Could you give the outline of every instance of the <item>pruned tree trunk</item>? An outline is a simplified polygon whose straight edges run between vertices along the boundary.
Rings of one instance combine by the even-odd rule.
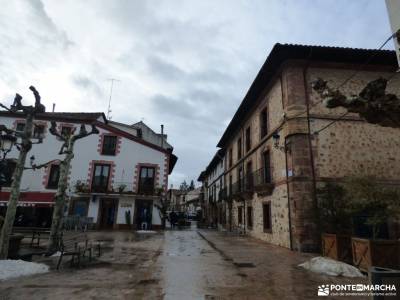
[[[71,166],[71,162],[74,157],[74,146],[76,141],[92,134],[98,134],[99,132],[93,124],[90,132],[86,131],[85,125],[82,124],[79,133],[75,135],[72,134],[65,136],[58,132],[56,123],[52,122],[50,133],[55,136],[64,141],[64,143],[60,150],[59,154],[65,154],[65,158],[60,162],[60,174],[58,186],[55,198],[55,202],[48,246],[47,250],[50,253],[55,252],[58,248],[59,243],[65,204],[66,200],[66,191],[68,187],[68,177]]]
[[[60,173],[59,182],[57,190],[55,197],[55,203],[53,211],[52,222],[47,252],[52,253],[58,249],[60,235],[62,222],[64,211],[66,196],[66,191],[68,187],[68,177],[72,160],[74,156],[73,151],[74,142],[70,138],[68,148],[65,159],[60,163]]]
[[[32,137],[33,125],[33,114],[28,114],[26,121],[24,136],[22,139],[22,144],[15,170],[13,176],[10,195],[6,214],[3,225],[1,230],[0,239],[0,259],[7,259],[8,256],[9,238],[12,232],[12,229],[15,218],[16,213],[17,205],[20,195],[20,185],[25,165],[27,154],[31,150],[31,145],[30,138]]]

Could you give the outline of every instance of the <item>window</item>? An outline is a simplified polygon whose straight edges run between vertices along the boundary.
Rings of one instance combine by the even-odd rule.
[[[246,152],[250,151],[251,147],[251,131],[250,126],[246,129],[245,138],[246,148]]]
[[[253,212],[252,207],[247,207],[247,226],[248,228],[252,228],[253,226]]]
[[[240,192],[242,191],[243,175],[243,171],[242,167],[239,167],[238,170],[238,191]]]
[[[102,153],[100,154],[105,155],[114,155],[116,154],[117,136],[109,136],[107,135],[103,137]]]
[[[24,132],[25,128],[25,123],[18,122],[20,123],[17,123],[16,127],[16,131],[21,133]]]
[[[243,222],[243,209],[242,207],[238,207],[238,223],[240,226]]]
[[[87,198],[81,198],[79,199],[74,199],[72,202],[72,207],[70,211],[70,215],[78,215],[82,217],[83,217],[87,216],[89,203],[89,199]]]
[[[233,161],[233,152],[231,147],[229,150],[229,156],[228,154],[229,158],[229,167],[232,167]]]
[[[263,138],[268,132],[268,112],[267,108],[266,108],[262,110],[260,114],[260,128],[261,138]]]
[[[73,128],[68,126],[63,126],[61,129],[61,135],[66,137],[70,135],[71,135],[72,131]]]
[[[242,140],[240,137],[237,142],[237,159],[239,160],[242,156]]]
[[[60,173],[60,165],[52,164],[50,167],[49,176],[47,186],[48,189],[56,189],[58,186],[59,179]]]
[[[106,164],[95,164],[94,169],[94,171],[92,183],[92,190],[96,192],[105,192],[108,190],[108,186],[110,171],[110,165]]]
[[[143,136],[142,130],[143,129],[139,128],[137,130],[137,136],[138,138],[142,138]]]
[[[139,193],[144,194],[153,194],[154,190],[155,167],[141,167],[140,170],[139,189]]]
[[[271,152],[267,151],[263,153],[263,164],[264,168],[263,173],[263,183],[271,183],[272,181],[271,174],[270,157],[270,153]]]
[[[230,175],[229,178],[229,195],[232,195],[232,175]]]
[[[253,186],[253,180],[252,161],[248,161],[246,165],[246,189],[250,190]]]
[[[16,162],[9,160],[5,160],[6,166],[5,170],[4,174],[3,172],[4,176],[1,181],[3,183],[2,186],[6,187],[10,187],[12,183],[12,177],[16,167]],[[0,175],[1,177],[1,173]]]
[[[263,227],[265,232],[271,232],[272,230],[271,213],[271,203],[269,202],[263,204]]]
[[[34,127],[33,138],[38,139],[43,139],[44,137],[45,126],[43,125],[34,125]]]

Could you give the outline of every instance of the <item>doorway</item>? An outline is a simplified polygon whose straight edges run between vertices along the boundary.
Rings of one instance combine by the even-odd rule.
[[[152,221],[152,211],[153,201],[151,200],[136,200],[135,203],[135,221],[136,229],[140,230],[143,229],[151,229]]]
[[[118,199],[107,198],[103,198],[99,201],[101,201],[100,214],[100,220],[99,225],[100,229],[113,229],[116,220],[118,203]]]

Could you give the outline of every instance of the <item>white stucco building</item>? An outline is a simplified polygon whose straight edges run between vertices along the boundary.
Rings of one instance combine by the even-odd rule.
[[[40,164],[55,159],[63,159],[58,153],[63,143],[48,132],[52,121],[56,121],[59,131],[79,130],[80,124],[86,124],[89,131],[89,124],[95,124],[101,133],[78,140],[75,145],[74,157],[69,177],[68,206],[65,213],[69,215],[89,216],[97,229],[117,229],[130,227],[129,222],[135,228],[158,228],[162,224],[155,204],[166,194],[168,183],[168,176],[172,171],[177,159],[170,144],[166,140],[166,135],[157,134],[141,121],[133,126],[106,120],[104,113],[45,113],[37,115],[35,121],[36,129],[34,135],[43,138],[43,143],[34,145],[28,154],[35,157],[35,163]],[[25,222],[37,226],[47,226],[50,221],[54,195],[56,191],[59,173],[58,161],[45,168],[36,171],[26,170],[22,176],[21,195],[17,214],[25,214]],[[0,111],[0,123],[13,130],[23,130],[24,120],[22,114]],[[0,214],[5,214],[9,193],[9,183],[2,187],[0,195]],[[15,149],[7,155],[11,171],[19,152]],[[26,166],[30,164],[28,158]]]

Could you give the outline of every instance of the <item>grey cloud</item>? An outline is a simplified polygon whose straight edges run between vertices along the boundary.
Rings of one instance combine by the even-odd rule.
[[[38,80],[41,84],[41,95],[51,91],[47,98],[56,99],[61,92],[68,101],[57,103],[58,109],[91,111],[95,108],[106,110],[109,87],[106,78],[115,77],[123,81],[114,88],[113,101],[113,120],[131,123],[144,117],[146,122],[156,130],[162,122],[166,127],[169,139],[174,146],[179,159],[175,169],[179,181],[184,176],[195,179],[214,154],[217,141],[225,129],[226,121],[230,120],[273,45],[277,42],[319,44],[343,46],[376,48],[386,38],[389,31],[384,1],[314,0],[311,5],[309,0],[273,1],[255,0],[251,2],[223,0],[215,1],[132,1],[128,0],[100,1],[96,0],[80,1],[17,0],[13,1],[3,1],[0,13],[0,93],[1,100]],[[374,26],[369,26],[374,19]]]

